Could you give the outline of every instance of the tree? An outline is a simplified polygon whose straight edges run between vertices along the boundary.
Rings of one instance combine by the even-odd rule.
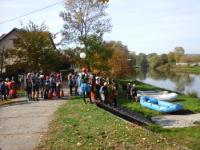
[[[92,71],[99,72],[104,72],[102,73],[106,74],[108,73],[110,68],[109,67],[108,63],[109,57],[110,59],[112,55],[112,51],[108,45],[103,40],[101,36],[98,36],[94,35],[89,37],[88,37],[84,39],[85,46],[87,47],[86,51],[86,56],[87,56],[85,61],[88,68]]]
[[[149,62],[149,67],[153,69],[157,69],[155,68],[158,67],[159,61],[159,56],[157,54],[153,54],[155,55],[152,55],[148,58]]]
[[[129,51],[128,55],[128,59],[130,66],[131,67],[132,67],[136,66],[136,62],[137,56],[135,52],[131,52]]]
[[[174,49],[175,57],[176,62],[179,62],[180,58],[184,55],[185,51],[183,48],[184,47],[177,47]]]
[[[0,72],[2,75],[3,71],[3,70],[6,64],[7,53],[5,49],[6,48],[2,48],[1,50],[0,48]]]
[[[159,66],[164,65],[168,63],[168,58],[167,54],[161,54],[159,60],[159,65],[158,63]]]
[[[147,56],[145,54],[141,53],[139,53],[139,55],[137,57],[136,63],[138,67],[139,65],[142,69],[146,69],[148,65],[147,58]]]
[[[38,71],[42,70],[46,72],[51,71],[49,70],[54,70],[58,69],[59,65],[61,62],[61,56],[62,54],[57,50],[56,50],[52,40],[51,35],[47,30],[47,27],[43,24],[39,26],[34,24],[33,22],[28,22],[30,23],[17,33],[17,39],[14,40],[14,47],[16,48],[9,50],[10,58],[14,61],[14,65],[13,66],[20,68],[25,71]]]
[[[109,59],[109,63],[111,70],[110,70],[112,78],[113,77],[121,77],[125,76],[130,75],[130,74],[133,70],[133,68],[129,65],[129,61],[128,56],[129,56],[128,52],[128,48],[120,42],[115,42],[113,41],[109,43],[111,47],[113,50],[113,54],[110,60]]]
[[[60,15],[65,23],[64,24],[64,30],[62,31],[63,37],[63,41],[66,42],[77,42],[80,44],[84,44],[85,47],[84,39],[92,35],[97,35],[101,36],[105,32],[111,31],[110,18],[108,18],[105,9],[109,6],[105,3],[103,3],[97,0],[66,0],[65,3],[65,11],[60,12]]]
[[[168,55],[168,63],[171,64],[175,63],[176,62],[175,57],[175,53],[173,52],[169,52]]]

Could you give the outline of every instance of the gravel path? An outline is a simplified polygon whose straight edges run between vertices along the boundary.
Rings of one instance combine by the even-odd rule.
[[[48,128],[48,124],[51,120],[52,118],[51,117],[58,107],[66,101],[62,100],[53,100],[32,102],[26,103],[28,102],[24,102],[22,103],[19,99],[19,103],[17,103],[10,105],[4,106],[0,106],[0,150],[32,150],[39,142],[41,137],[47,132]]]
[[[152,120],[160,125],[165,128],[179,128],[184,127],[195,126],[195,123],[200,123],[200,113],[196,114],[182,115],[168,115],[152,117]]]

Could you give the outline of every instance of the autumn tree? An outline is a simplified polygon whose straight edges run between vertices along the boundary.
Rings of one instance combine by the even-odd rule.
[[[85,50],[86,54],[86,64],[91,71],[100,72],[104,72],[104,74],[108,73],[110,68],[109,69],[108,61],[111,57],[112,55],[112,51],[108,45],[103,41],[102,36],[98,36],[95,35],[88,37],[84,39],[85,46],[88,48]]]
[[[51,34],[48,32],[47,28],[44,24],[40,25],[36,25],[32,22],[31,22],[26,26],[22,28],[24,29],[19,30],[16,36],[18,37],[14,40],[14,49],[10,49],[9,52],[8,50],[10,59],[14,62],[12,66],[9,66],[16,68],[20,69],[20,68],[25,71],[38,71],[42,70],[47,72],[47,71],[59,69],[58,68],[61,62],[61,54],[57,49],[56,51],[55,46],[52,40]]]
[[[132,70],[131,66],[129,65],[128,58],[129,54],[128,53],[128,48],[120,42],[115,42],[114,41],[110,42],[111,46],[112,44],[113,54],[110,60],[109,61],[110,69],[111,67],[110,72],[112,77],[121,77],[125,76],[130,75],[130,74]]]
[[[85,41],[86,38],[95,35],[101,36],[102,34],[111,30],[110,18],[108,18],[106,13],[105,11],[108,6],[107,3],[103,3],[98,0],[65,0],[65,11],[62,11],[60,14],[64,22],[64,28],[62,32],[63,38],[63,42],[75,42],[80,44],[84,44],[85,48],[87,49]]]

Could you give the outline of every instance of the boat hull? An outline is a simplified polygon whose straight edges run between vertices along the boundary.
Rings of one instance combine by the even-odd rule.
[[[159,100],[166,101],[172,101],[176,100],[177,96],[177,94],[175,93],[169,93],[166,91],[155,92],[151,91],[150,92],[148,91],[139,91],[138,94],[138,96],[147,96],[152,97]]]
[[[141,96],[140,99],[140,103],[141,105],[150,109],[151,109],[161,112],[165,113],[169,113],[179,111],[183,109],[183,106],[179,104],[174,104],[167,102],[158,100],[152,97],[145,96]]]

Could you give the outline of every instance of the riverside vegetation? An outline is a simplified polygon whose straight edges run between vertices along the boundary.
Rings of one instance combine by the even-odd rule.
[[[154,132],[158,133],[173,140],[174,141],[178,144],[186,146],[191,149],[197,150],[200,149],[200,140],[199,142],[200,136],[200,125],[198,122],[197,125],[193,127],[179,128],[165,129],[155,124],[147,127],[149,129]],[[185,110],[186,111],[196,113],[200,113],[200,99],[179,93],[178,94],[177,101],[175,101],[175,103],[179,103],[183,105]],[[135,111],[141,113],[148,118],[159,115],[164,115],[164,114],[142,107],[139,103],[131,102],[130,101],[130,100],[125,99],[124,96],[120,97],[119,101],[120,105],[127,108]],[[138,89],[143,90],[165,90],[167,89],[163,89],[147,84],[145,84],[136,80],[133,81],[127,78],[126,79],[122,79],[118,81],[121,83],[134,82],[137,86]]]

